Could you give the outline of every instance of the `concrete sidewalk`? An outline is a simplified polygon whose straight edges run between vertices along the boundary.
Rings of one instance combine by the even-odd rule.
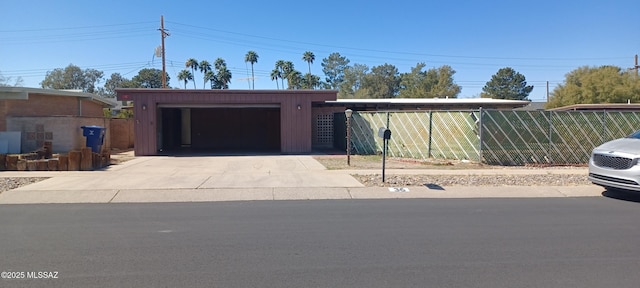
[[[0,177],[52,177],[43,181],[1,193],[0,204],[37,203],[115,203],[170,202],[231,201],[261,200],[350,199],[425,198],[544,197],[566,197],[601,196],[604,188],[593,185],[571,186],[490,186],[414,187],[394,187],[398,189],[379,187],[365,187],[349,175],[354,174],[381,174],[380,170],[328,170],[310,156],[269,156],[162,157],[158,156],[139,157],[121,164],[111,166],[102,171],[76,172],[1,172]],[[401,169],[387,170],[386,174],[471,175],[524,175],[557,173],[586,175],[587,168],[549,169],[507,169],[439,170],[425,169],[415,170]]]

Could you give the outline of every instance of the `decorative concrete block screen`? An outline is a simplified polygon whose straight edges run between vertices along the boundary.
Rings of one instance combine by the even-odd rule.
[[[479,111],[428,111],[406,112],[364,112],[354,113],[352,120],[352,144],[354,154],[376,154],[382,152],[382,140],[376,135],[379,127],[388,127],[393,132],[387,153],[392,157],[410,158],[423,160],[430,159],[468,160],[493,165],[512,165],[545,164],[559,165],[587,163],[593,148],[607,141],[626,136],[640,129],[640,112],[604,112],[580,111],[574,112],[477,110]]]

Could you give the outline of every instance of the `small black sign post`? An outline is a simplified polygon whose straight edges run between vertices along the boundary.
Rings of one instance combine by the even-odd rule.
[[[388,128],[380,127],[377,135],[383,139],[383,149],[382,170],[382,181],[384,184],[385,180],[385,171],[386,153],[388,145],[388,141],[391,137],[391,132]]]

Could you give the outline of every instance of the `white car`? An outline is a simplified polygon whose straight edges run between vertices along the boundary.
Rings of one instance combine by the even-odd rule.
[[[616,189],[630,190],[640,192],[640,131],[637,131],[627,137],[607,142],[595,148],[592,153],[589,162],[589,174],[588,179],[595,184],[605,187],[607,190]]]

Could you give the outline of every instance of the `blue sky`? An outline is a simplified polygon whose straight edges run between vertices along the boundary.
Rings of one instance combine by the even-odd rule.
[[[546,81],[550,82],[551,90],[564,81],[566,73],[581,66],[614,65],[630,69],[634,64],[634,55],[640,53],[639,20],[640,11],[637,1],[626,0],[540,1],[359,1],[247,1],[227,0],[205,1],[157,1],[153,5],[148,1],[40,1],[3,1],[0,22],[0,73],[6,77],[22,77],[26,87],[38,87],[47,72],[70,64],[104,71],[106,77],[117,71],[130,79],[142,68],[161,68],[161,59],[154,57],[154,48],[160,45],[160,16],[164,15],[165,27],[171,35],[166,38],[167,69],[172,87],[183,87],[176,77],[188,58],[212,62],[219,57],[224,58],[233,75],[230,89],[249,89],[247,80],[251,72],[243,58],[247,51],[254,50],[260,55],[255,67],[255,89],[276,89],[276,83],[270,80],[269,74],[278,59],[292,61],[296,69],[306,74],[308,66],[301,58],[304,51],[312,51],[317,58],[311,67],[312,73],[323,77],[321,61],[335,51],[349,59],[351,64],[365,64],[371,67],[388,63],[396,66],[401,73],[407,72],[419,62],[425,62],[428,68],[449,65],[455,70],[454,80],[463,87],[460,98],[478,97],[484,85],[498,69],[509,66],[524,75],[529,83],[535,86],[530,99],[543,102],[546,98]],[[197,87],[202,88],[202,73],[196,72]]]

